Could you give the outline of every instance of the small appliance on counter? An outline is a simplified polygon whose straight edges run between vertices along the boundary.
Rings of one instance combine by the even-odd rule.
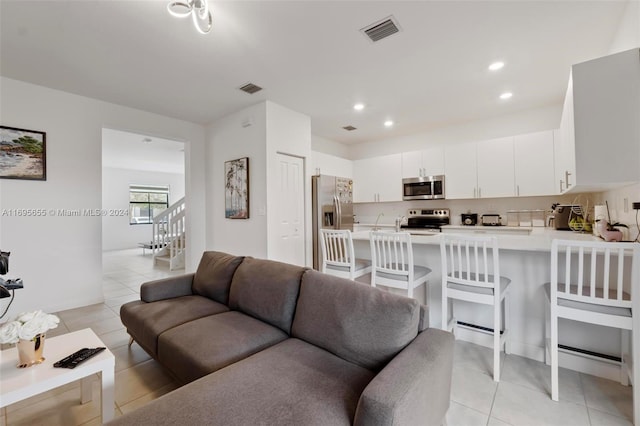
[[[483,226],[500,226],[502,225],[501,220],[501,216],[498,214],[483,214],[481,218],[481,222]]]
[[[462,225],[469,226],[473,226],[477,225],[478,221],[478,214],[476,213],[462,213],[461,216],[461,221]]]
[[[571,230],[570,223],[571,218],[573,209],[574,216],[578,215],[582,217],[581,213],[583,208],[579,205],[568,205],[552,204],[553,213],[549,218],[549,226],[553,226],[557,230]]]

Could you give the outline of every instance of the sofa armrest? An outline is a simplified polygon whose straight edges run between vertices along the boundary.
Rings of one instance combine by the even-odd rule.
[[[150,281],[142,284],[140,291],[141,300],[145,302],[152,302],[167,299],[190,295],[192,295],[192,284],[195,273],[191,273],[158,280]]]
[[[454,338],[452,334],[438,329],[430,328],[420,334],[379,372],[364,390],[359,400],[353,425],[360,426],[375,424],[380,425],[406,425],[410,424],[433,425],[443,425],[445,415],[449,407],[454,351]]]

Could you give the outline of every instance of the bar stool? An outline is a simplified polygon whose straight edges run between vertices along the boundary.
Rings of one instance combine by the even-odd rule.
[[[555,240],[552,241],[551,262],[551,281],[545,287],[549,303],[548,322],[544,332],[550,331],[550,339],[545,339],[545,358],[548,363],[550,358],[552,381],[552,399],[557,402],[559,395],[558,372],[558,318],[565,318],[577,321],[621,329],[622,338],[621,351],[621,383],[626,386],[630,377],[633,385],[634,424],[640,425],[640,392],[636,388],[640,383],[640,335],[640,327],[634,323],[633,313],[640,311],[640,302],[635,292],[640,284],[640,243],[619,243],[596,241]],[[629,352],[629,336],[632,332],[632,350]]]
[[[409,298],[413,297],[414,289],[423,284],[425,285],[425,304],[428,299],[427,290],[427,277],[432,269],[414,264],[410,233],[403,232],[371,231],[370,235],[371,257],[372,261],[371,284],[374,288],[378,285],[406,290]]]
[[[321,272],[353,280],[371,272],[371,261],[364,259],[355,258],[351,231],[347,230],[321,229],[321,243],[322,259]]]
[[[442,266],[442,329],[456,333],[457,323],[451,304],[451,321],[448,317],[449,305],[449,299],[453,299],[493,306],[493,330],[487,330],[480,328],[472,330],[493,334],[493,344],[494,360],[493,379],[498,383],[500,376],[500,352],[503,344],[506,354],[510,354],[509,311],[509,301],[508,296],[510,279],[500,275],[499,260],[499,254],[496,237],[459,235],[455,234],[446,234],[442,236],[440,247]],[[504,330],[501,332],[502,322],[502,303],[504,303]]]

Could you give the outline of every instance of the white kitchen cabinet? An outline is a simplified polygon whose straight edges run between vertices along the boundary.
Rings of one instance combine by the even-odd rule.
[[[354,173],[353,177],[354,183],[353,202],[377,202],[402,201],[402,161],[401,154],[395,154],[353,161]]]
[[[477,147],[477,198],[485,198],[506,197],[515,195],[514,179],[514,154],[513,137],[506,137],[478,142]]]
[[[445,198],[450,199],[468,199],[477,197],[477,169],[476,142],[464,143],[446,145],[445,150]]]
[[[558,192],[558,187],[555,183],[554,156],[554,131],[550,130],[548,131],[538,132],[515,136],[513,144],[514,162],[516,193],[517,196],[533,196],[552,195]]]
[[[353,161],[339,157],[319,152],[312,151],[312,174],[319,174],[349,178],[353,178]]]
[[[561,121],[560,165],[559,170],[564,172],[564,191],[573,191],[577,192],[606,190],[618,186],[640,181],[640,126],[638,118],[640,114],[640,48],[630,50],[578,64],[573,66]]]
[[[420,177],[444,174],[444,148],[440,147],[435,147],[418,151],[406,152],[402,153],[402,178],[409,178]]]

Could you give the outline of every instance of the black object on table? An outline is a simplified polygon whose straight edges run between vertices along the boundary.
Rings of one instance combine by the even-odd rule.
[[[81,363],[94,356],[107,348],[103,347],[97,347],[95,348],[83,348],[66,357],[61,360],[54,363],[54,367],[59,368],[67,368],[72,369]]]

